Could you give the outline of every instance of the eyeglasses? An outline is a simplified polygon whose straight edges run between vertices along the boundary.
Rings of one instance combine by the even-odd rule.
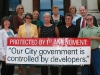
[[[86,21],[90,21],[94,19],[91,18],[87,18],[89,19],[86,19]]]
[[[32,19],[28,17],[27,17],[24,19]]]
[[[69,18],[65,18],[65,20],[72,20]]]
[[[18,9],[22,9],[24,8],[20,8]]]

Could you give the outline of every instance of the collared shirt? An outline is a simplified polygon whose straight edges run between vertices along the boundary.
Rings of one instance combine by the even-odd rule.
[[[82,16],[78,14],[77,14],[73,17],[72,24],[75,25],[76,25],[76,20]]]
[[[89,38],[91,36],[95,36],[100,37],[100,27],[98,27],[94,26],[90,28],[91,27],[87,26],[86,27],[81,29],[78,36],[80,38]],[[91,49],[94,49],[99,47],[100,42],[96,40],[91,40]]]

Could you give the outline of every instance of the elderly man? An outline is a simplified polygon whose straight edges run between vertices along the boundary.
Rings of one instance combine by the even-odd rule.
[[[77,33],[79,33],[80,30],[86,26],[87,26],[87,24],[85,18],[87,14],[87,12],[88,12],[86,7],[85,6],[81,6],[79,9],[80,13],[82,17],[80,17],[80,18],[76,20],[76,23]],[[95,17],[93,15],[93,24],[98,27],[97,21]],[[90,75],[95,75],[93,74],[93,70],[92,66],[90,66],[90,70],[88,71],[90,71]],[[77,34],[77,35],[78,35],[79,34]]]
[[[93,67],[94,73],[94,75],[100,75],[100,51],[99,47],[100,41],[100,27],[98,27],[94,26],[93,22],[94,18],[91,14],[87,14],[85,18],[87,25],[87,26],[80,30],[78,37],[81,38],[90,38],[91,42],[91,63]],[[82,67],[82,75],[89,75],[88,70],[89,70],[89,66],[86,66],[86,65]]]

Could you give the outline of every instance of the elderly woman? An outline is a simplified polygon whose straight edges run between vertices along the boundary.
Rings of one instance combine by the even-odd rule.
[[[37,26],[31,23],[32,17],[33,16],[29,13],[25,14],[25,23],[19,27],[18,33],[18,37],[21,38],[37,38],[38,36]],[[27,75],[27,68],[28,70],[27,66],[28,65],[22,65],[22,75]],[[30,68],[29,67],[30,75],[34,75],[35,71],[35,67],[33,66],[29,66]]]
[[[12,65],[7,65],[6,62],[6,57],[7,43],[7,38],[12,37],[14,37],[14,34],[12,30],[10,28],[9,30],[10,22],[10,21],[8,17],[3,17],[1,24],[2,25],[2,29],[0,31],[0,59],[2,63],[1,71],[1,75],[13,75],[14,71],[14,66]]]
[[[22,4],[20,4],[16,7],[16,11],[17,15],[15,15],[13,19],[14,31],[17,35],[18,32],[18,29],[20,25],[24,24],[25,21],[23,16],[24,8]]]
[[[47,11],[46,14],[45,12],[43,16],[44,20],[44,26],[39,27],[39,37],[42,38],[48,38],[59,37],[59,32],[57,26],[54,25],[50,23],[51,16],[50,15]],[[58,75],[58,67],[56,66],[50,66],[51,74],[52,75]],[[41,69],[41,75],[48,75],[48,66],[42,66]]]
[[[65,22],[66,24],[62,26],[58,27],[60,36],[62,38],[76,38],[77,36],[77,34],[75,25],[72,24],[72,22],[73,16],[69,13],[68,12],[65,16]],[[73,66],[63,66],[62,69],[61,75],[77,75],[77,69],[76,71],[77,67]]]
[[[33,15],[33,19],[32,19],[31,23],[37,25],[37,29],[38,28],[41,26],[43,26],[43,23],[40,19],[40,15],[38,11],[36,10],[31,14]]]
[[[52,14],[51,18],[51,22],[53,25],[60,26],[65,25],[65,21],[63,16],[58,14],[59,10],[58,6],[53,6],[52,9],[53,16]]]
[[[76,14],[77,10],[75,6],[73,5],[69,7],[69,13],[71,13],[73,17],[72,24],[75,25],[76,25],[76,20],[82,16],[78,14]]]

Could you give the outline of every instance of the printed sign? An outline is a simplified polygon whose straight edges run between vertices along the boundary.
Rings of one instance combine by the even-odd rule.
[[[90,64],[91,49],[90,44],[90,40],[86,38],[8,38],[7,49],[6,63],[9,64],[25,64],[42,65],[81,65]]]

